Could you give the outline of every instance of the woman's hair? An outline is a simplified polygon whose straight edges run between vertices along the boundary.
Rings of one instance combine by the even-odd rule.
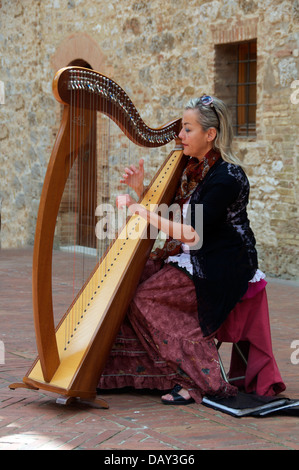
[[[213,96],[213,100],[211,104],[203,104],[201,98],[194,98],[189,101],[185,107],[185,110],[189,109],[198,110],[198,121],[201,125],[204,131],[206,131],[213,126],[217,132],[216,138],[214,140],[213,145],[214,149],[219,151],[224,161],[235,164],[242,165],[242,163],[234,153],[232,149],[233,131],[230,116],[229,116],[227,107],[223,101]]]

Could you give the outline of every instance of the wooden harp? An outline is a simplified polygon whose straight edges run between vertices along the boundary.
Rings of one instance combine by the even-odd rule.
[[[146,125],[126,93],[115,82],[95,71],[79,67],[67,67],[57,72],[53,81],[53,92],[56,99],[64,105],[62,120],[48,166],[42,191],[37,221],[33,257],[33,310],[38,356],[21,383],[10,384],[11,389],[22,387],[33,389],[41,389],[59,394],[58,402],[63,403],[76,399],[92,401],[103,407],[108,407],[107,403],[96,395],[96,386],[136,288],[145,264],[155,240],[144,235],[148,229],[148,224],[136,214],[129,218],[116,238],[110,245],[81,287],[56,327],[53,311],[52,286],[53,244],[57,217],[67,179],[80,151],[92,137],[92,124],[95,113],[102,113],[115,123],[136,146],[158,148],[178,138],[181,125],[180,118],[160,128],[151,128]],[[142,199],[142,204],[149,208],[163,203],[170,204],[186,160],[177,139],[177,144],[154,177]]]

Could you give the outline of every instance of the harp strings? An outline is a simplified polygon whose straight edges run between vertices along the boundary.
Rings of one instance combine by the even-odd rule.
[[[84,282],[86,267],[84,248],[79,250],[81,244],[82,234],[83,211],[83,203],[82,196],[86,181],[83,180],[83,171],[86,159],[91,151],[91,139],[86,140],[86,132],[85,128],[89,125],[90,117],[86,114],[85,107],[85,95],[78,89],[71,92],[70,115],[70,124],[69,161],[70,173],[67,185],[67,193],[66,197],[68,209],[66,216],[62,222],[62,227],[65,234],[63,238],[64,250],[69,254],[67,266],[69,291],[71,291],[71,298],[73,303],[78,291],[79,285]],[[65,321],[65,349],[70,341],[79,324],[82,313],[79,305],[75,304],[75,308],[70,309]],[[86,176],[89,178],[89,171]]]
[[[80,326],[81,318],[87,315],[90,302],[104,279],[108,276],[111,265],[115,260],[103,255],[113,241],[111,232],[114,226],[116,232],[124,225],[126,216],[119,217],[119,213],[115,206],[115,197],[120,191],[127,192],[128,188],[122,186],[118,183],[124,168],[133,162],[137,166],[140,156],[146,160],[151,153],[157,154],[157,149],[144,148],[133,144],[113,121],[106,116],[112,116],[112,105],[109,99],[105,100],[102,110],[98,113],[100,96],[95,93],[86,94],[86,90],[79,87],[70,90],[70,124],[69,163],[71,170],[64,197],[68,203],[64,205],[64,218],[61,224],[64,232],[63,249],[71,260],[68,269],[68,285],[71,292],[71,300],[65,302],[70,305],[65,318],[65,349]],[[110,227],[103,223],[102,238],[95,237],[95,226],[98,220],[95,216],[95,210],[97,206],[102,206],[101,219],[110,219]],[[114,116],[117,123],[124,119],[121,108],[114,108]],[[117,91],[113,81],[110,90],[108,82],[104,84],[107,94],[116,95]],[[86,283],[98,262],[97,279],[92,282]],[[115,239],[116,252],[123,249],[124,240]],[[105,204],[109,204],[113,214],[104,213]],[[155,172],[150,161],[146,165],[151,173]],[[161,153],[167,152],[164,146]]]
[[[72,292],[71,304],[65,319],[65,350],[80,324],[80,322],[88,310],[90,299],[93,298],[95,285],[87,282],[86,289],[79,292],[93,270],[97,259],[99,260],[107,249],[110,242],[111,232],[110,227],[106,226],[103,231],[110,230],[107,236],[98,240],[95,235],[95,213],[96,205],[108,204],[113,182],[110,169],[111,147],[111,120],[103,116],[97,116],[98,96],[94,94],[87,95],[79,88],[71,91],[70,122],[69,164],[71,169],[66,192],[68,219],[72,218],[72,223],[67,223],[68,235],[63,227],[65,243],[71,261],[68,265],[68,277]],[[100,266],[98,279],[96,283],[100,284],[102,279],[106,277],[108,269],[107,261],[105,257]],[[104,109],[104,114],[109,115],[111,111],[108,100]],[[99,139],[95,138],[99,133]],[[100,168],[97,168],[97,161]]]

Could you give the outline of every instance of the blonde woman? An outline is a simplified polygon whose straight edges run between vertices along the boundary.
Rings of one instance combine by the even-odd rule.
[[[249,185],[247,177],[231,149],[233,134],[226,106],[221,100],[205,95],[189,102],[184,110],[180,135],[185,154],[189,158],[174,200],[182,208],[183,218],[172,222],[148,211],[127,194],[120,195],[117,200],[118,206],[127,205],[131,212],[137,212],[154,226],[167,233],[168,238],[163,248],[152,253],[111,354],[99,383],[101,389],[127,387],[166,390],[171,390],[162,396],[162,403],[173,405],[184,405],[194,402],[200,403],[205,395],[231,396],[237,393],[237,389],[222,379],[214,336],[236,305],[248,290],[249,282],[255,279],[256,290],[264,288],[258,267],[255,239],[246,212],[249,194]],[[126,168],[122,181],[136,191],[137,197],[143,192],[143,160],[137,167]],[[196,219],[198,207],[202,207],[202,226],[199,232]]]

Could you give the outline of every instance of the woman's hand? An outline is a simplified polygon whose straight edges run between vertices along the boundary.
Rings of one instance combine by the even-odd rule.
[[[179,222],[174,222],[166,218],[162,217],[158,214],[152,211],[148,211],[145,207],[138,203],[128,194],[124,194],[116,197],[116,204],[118,208],[124,207],[128,207],[130,214],[138,214],[156,228],[161,231],[165,233],[165,234],[190,246],[196,245],[199,241],[199,236],[196,232],[191,225],[186,225]]]
[[[136,202],[137,201],[128,194],[123,194],[116,197],[116,206],[119,208],[128,207],[129,211],[132,214],[137,213],[143,208]]]
[[[140,158],[139,163],[139,167],[137,168],[136,169],[135,165],[130,165],[130,167],[126,167],[124,171],[125,171],[120,182],[127,185],[133,189],[136,193],[139,199],[144,189],[143,183],[144,177],[144,160]]]

